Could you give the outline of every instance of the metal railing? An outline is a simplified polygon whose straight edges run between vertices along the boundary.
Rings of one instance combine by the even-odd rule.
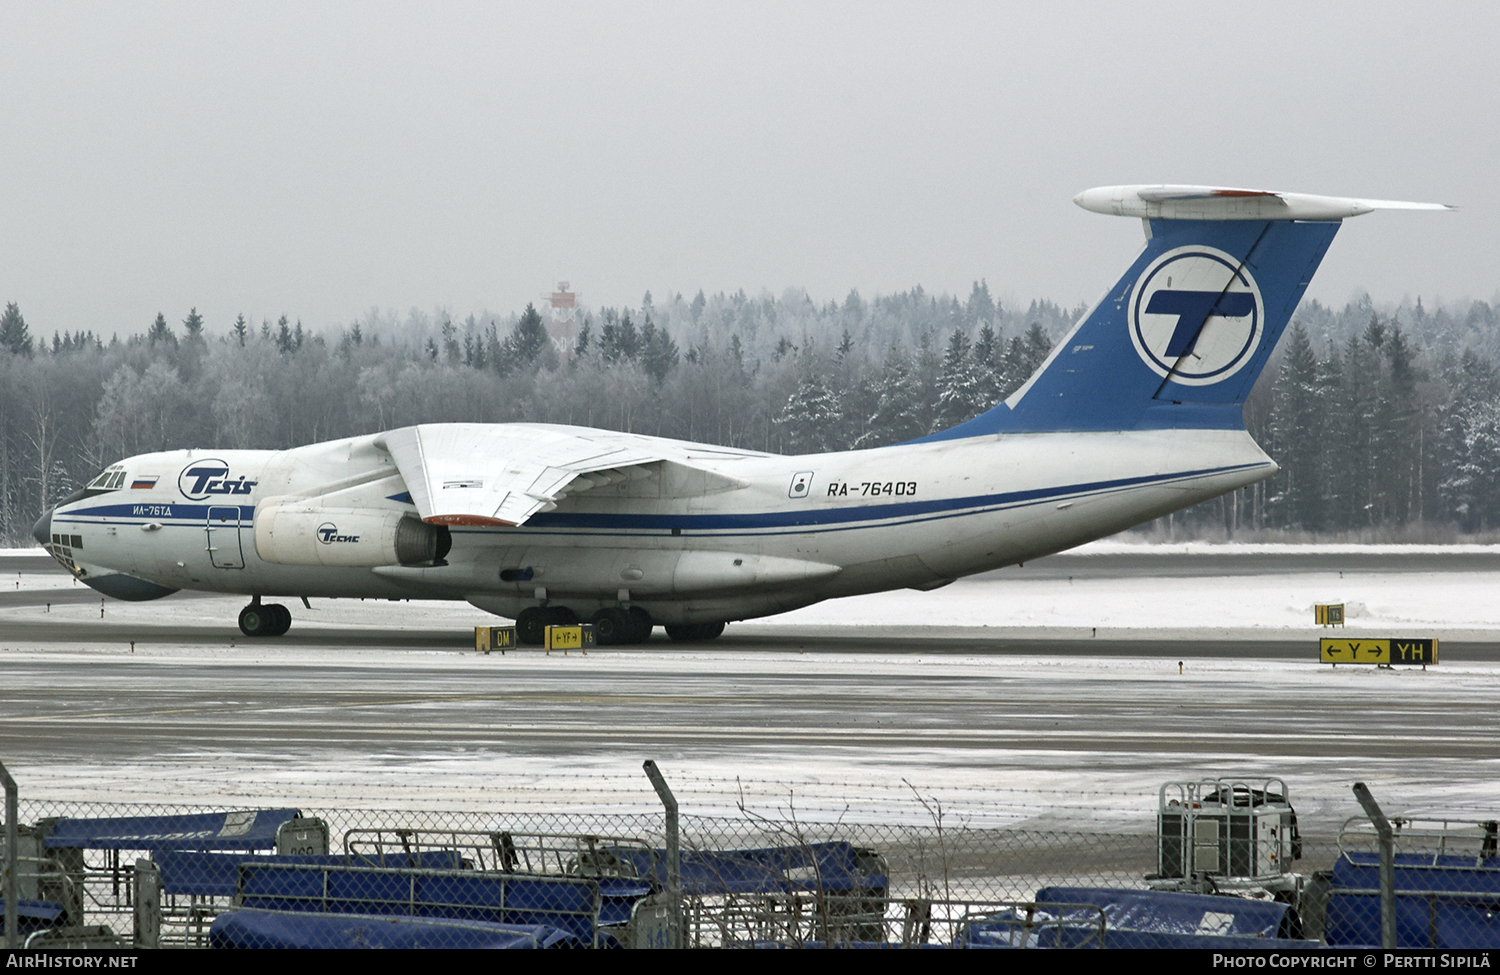
[[[640,837],[494,830],[379,827],[349,829],[344,832],[343,849],[351,862],[385,866],[400,865],[411,867],[446,865],[457,858],[464,868],[498,873],[593,877],[635,877],[633,861],[620,855],[625,850],[651,851],[650,843]]]
[[[202,857],[222,875],[211,893],[193,892],[177,878],[160,879],[166,854],[149,849],[47,849],[35,828],[36,850],[26,847],[27,826],[53,817],[96,818],[224,813],[180,807],[24,800],[16,795],[4,861],[11,904],[32,897],[67,906],[54,930],[107,928],[138,945],[207,947],[216,921],[252,910],[242,883],[248,867],[285,876],[336,876],[369,886],[368,895],[312,900],[330,923],[369,923],[368,905],[401,903],[407,917],[431,910],[453,914],[477,906],[435,894],[427,901],[395,898],[381,885],[497,876],[589,879],[600,891],[597,905],[586,909],[601,940],[633,946],[721,946],[879,943],[889,945],[1075,945],[1090,939],[1078,927],[1115,933],[1098,905],[1051,915],[1035,907],[1045,887],[1150,892],[1149,876],[1158,865],[1159,837],[1150,830],[1150,796],[1132,828],[1087,828],[1077,818],[1049,828],[1038,823],[999,827],[1001,814],[958,815],[915,797],[908,809],[886,805],[883,816],[817,816],[745,810],[703,816],[678,812],[670,829],[666,801],[658,812],[441,811],[325,808],[314,811],[343,839],[343,848],[326,854],[251,852]],[[1383,883],[1374,874],[1381,833],[1368,818],[1305,828],[1299,871],[1310,883],[1274,893],[1298,913],[1302,930],[1321,935],[1330,902],[1334,936],[1384,942],[1384,910],[1376,917],[1375,897],[1387,891],[1397,911],[1397,944],[1500,943],[1500,864],[1496,820],[1478,815],[1395,816],[1388,819],[1393,878]],[[281,921],[289,924],[316,913],[291,904]],[[1443,886],[1460,870],[1469,890]],[[477,922],[504,927],[501,911]],[[17,921],[19,927],[38,924],[35,913]],[[1237,899],[1225,897],[1222,912],[1231,914]]]

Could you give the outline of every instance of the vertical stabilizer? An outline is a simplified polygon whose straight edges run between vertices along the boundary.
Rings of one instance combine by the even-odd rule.
[[[1038,371],[1006,401],[974,419],[924,439],[939,440],[1014,432],[1097,431],[1180,427],[1241,428],[1242,407],[1344,219],[1377,209],[1451,209],[1440,205],[1337,198],[1265,191],[1183,186],[1103,187],[1080,194],[1074,201],[1088,210],[1143,218],[1149,238],[1139,256],[1103,299],[1058,343]]]
[[[1239,427],[1244,401],[1338,229],[1339,222],[1163,220],[1148,220],[1150,237],[1137,259],[1107,294],[1062,341],[1028,382],[994,409],[936,437],[945,438],[1008,432],[1114,430],[1169,426]]]

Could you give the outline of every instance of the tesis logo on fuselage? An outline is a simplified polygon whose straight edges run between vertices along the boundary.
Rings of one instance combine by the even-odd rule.
[[[243,475],[232,477],[227,463],[217,459],[203,459],[189,464],[180,474],[178,480],[180,494],[191,500],[204,500],[214,496],[233,495],[249,495],[258,482],[249,480]]]
[[[1173,249],[1152,262],[1138,279],[1129,301],[1128,324],[1131,340],[1142,360],[1156,373],[1186,386],[1212,385],[1234,375],[1252,359],[1264,329],[1264,309],[1260,291],[1248,269],[1235,257],[1211,247],[1196,245]]]
[[[316,533],[320,544],[349,543],[358,543],[360,536],[354,535],[340,534],[336,526],[332,523],[323,523],[317,528]]]

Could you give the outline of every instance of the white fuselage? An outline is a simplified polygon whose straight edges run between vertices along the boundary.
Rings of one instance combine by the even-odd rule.
[[[417,515],[391,457],[368,436],[280,451],[176,451],[142,455],[123,461],[123,486],[61,506],[52,513],[53,534],[82,544],[70,553],[82,576],[120,573],[170,588],[272,596],[464,599],[488,611],[512,618],[529,605],[566,605],[583,616],[606,605],[640,605],[660,624],[742,619],[778,613],[833,597],[903,588],[932,589],[954,579],[1067,549],[1263,479],[1277,468],[1244,431],[1170,429],[1126,432],[1010,434],[817,455],[778,456],[679,442],[655,441],[682,463],[666,462],[655,477],[610,484],[562,499],[556,509],[517,527],[454,527],[444,565],[337,565],[338,545],[360,545],[356,525]],[[268,544],[266,500],[311,497],[330,512],[321,531],[331,562],[298,565],[261,557]],[[208,457],[230,470],[222,479],[186,476]]]

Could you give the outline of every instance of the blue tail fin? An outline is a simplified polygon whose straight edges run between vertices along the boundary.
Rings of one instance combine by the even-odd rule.
[[[1031,379],[1004,402],[976,418],[925,439],[942,440],[1012,432],[1095,431],[1180,427],[1241,428],[1244,402],[1340,226],[1339,220],[1249,219],[1156,219],[1148,220],[1149,238],[1141,254],[1113,288],[1056,347]]]

